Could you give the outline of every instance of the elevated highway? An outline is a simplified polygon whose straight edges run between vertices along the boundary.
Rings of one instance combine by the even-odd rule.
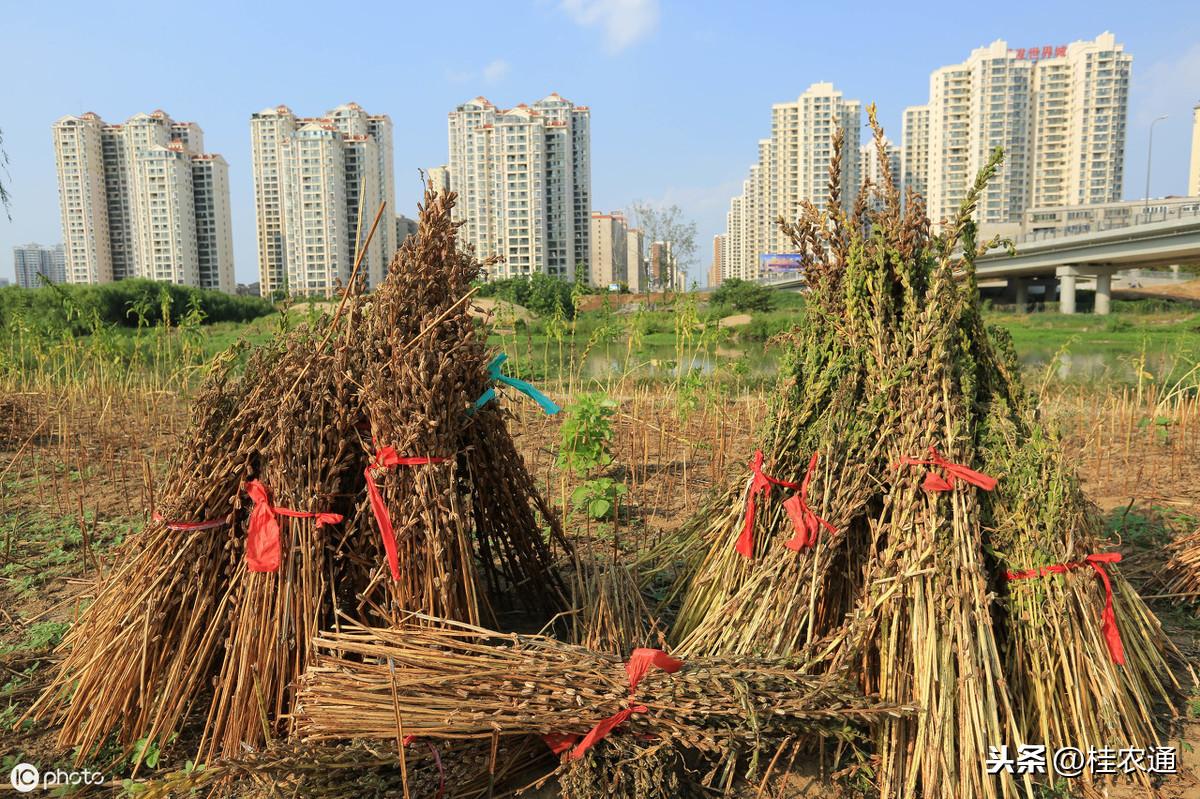
[[[1068,314],[1077,312],[1076,294],[1081,281],[1095,282],[1095,313],[1107,314],[1111,306],[1112,276],[1118,271],[1200,263],[1200,203],[1196,203],[1193,213],[1179,213],[1162,220],[1084,233],[1051,236],[1034,234],[1024,236],[1015,241],[1017,253],[1011,256],[1005,249],[992,250],[976,260],[977,277],[982,281],[1005,280],[1014,291],[1016,304],[1021,308],[1027,305],[1030,282],[1056,281],[1060,311]],[[759,279],[762,285],[782,290],[800,290],[804,280],[796,273],[783,273]]]

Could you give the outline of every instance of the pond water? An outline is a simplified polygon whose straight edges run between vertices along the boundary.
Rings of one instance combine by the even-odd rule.
[[[1148,349],[1144,354],[1136,347],[1125,348],[1109,346],[1100,348],[1077,343],[1060,352],[1055,348],[1035,346],[1018,347],[1018,356],[1027,373],[1041,373],[1053,363],[1054,377],[1061,382],[1106,382],[1116,384],[1135,384],[1141,371],[1147,372],[1152,380],[1172,381],[1192,367],[1195,361],[1175,348]],[[634,379],[671,379],[680,373],[677,350],[671,346],[645,346],[629,355],[624,345],[617,343],[606,347],[600,346],[587,353],[581,372],[584,377],[601,380],[618,377],[627,372]],[[770,378],[777,371],[779,352],[777,348],[768,348],[764,343],[747,346],[723,345],[715,354],[699,353],[692,355],[686,367],[707,375],[738,376],[754,379]],[[533,370],[541,376],[559,372],[559,358],[556,350],[545,353],[535,346],[531,352],[518,353],[511,359],[525,367],[532,356]],[[567,371],[570,367],[570,353],[564,353]]]

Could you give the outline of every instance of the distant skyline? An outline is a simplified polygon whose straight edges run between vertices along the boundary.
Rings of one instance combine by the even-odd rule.
[[[689,275],[703,284],[712,235],[723,231],[726,210],[769,131],[771,104],[794,99],[815,81],[831,81],[847,98],[876,103],[890,138],[899,143],[902,110],[927,100],[930,71],[965,59],[972,49],[1003,38],[1014,48],[1063,44],[1111,30],[1133,57],[1124,198],[1144,195],[1148,124],[1163,113],[1170,116],[1155,127],[1151,195],[1186,193],[1193,106],[1200,100],[1200,18],[1193,3],[1007,3],[988,10],[953,2],[854,8],[762,2],[751,7],[649,0],[531,0],[504,4],[380,6],[362,31],[315,3],[207,4],[200,15],[146,3],[114,3],[102,10],[89,3],[21,4],[4,12],[6,54],[11,76],[0,95],[0,127],[10,162],[5,180],[12,193],[11,222],[0,213],[0,275],[12,280],[12,246],[34,241],[50,246],[62,241],[50,126],[61,116],[93,111],[110,121],[157,108],[203,127],[207,151],[221,153],[230,164],[236,278],[244,284],[258,279],[250,153],[250,114],[283,103],[307,112],[353,101],[393,119],[397,213],[413,217],[420,190],[417,170],[447,162],[447,113],[478,94],[503,107],[554,92],[592,109],[592,192],[595,211],[625,209],[635,200],[678,205],[698,224],[698,258]]]

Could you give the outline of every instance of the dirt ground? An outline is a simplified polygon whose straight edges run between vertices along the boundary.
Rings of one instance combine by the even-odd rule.
[[[1200,304],[1200,279],[1195,279],[1172,284],[1163,284],[1139,288],[1126,288],[1113,292],[1114,297],[1119,299],[1158,298],[1177,300],[1189,300]]]
[[[40,724],[10,729],[41,688],[54,645],[88,596],[91,579],[104,570],[116,544],[145,521],[158,496],[169,488],[162,485],[163,468],[186,425],[186,399],[166,393],[153,395],[70,396],[10,395],[0,400],[0,687],[0,759],[17,753],[44,763],[66,762],[53,745],[53,731]],[[1115,544],[1130,556],[1125,572],[1151,596],[1162,565],[1161,541],[1167,536],[1191,531],[1200,513],[1200,411],[1196,406],[1155,406],[1152,399],[1113,395],[1103,399],[1064,395],[1047,402],[1048,417],[1063,428],[1086,489],[1107,516]],[[652,544],[682,523],[732,463],[745,459],[767,411],[762,395],[704,400],[686,410],[660,392],[636,390],[623,397],[615,423],[615,476],[629,488],[613,537],[630,550]],[[555,462],[559,422],[517,404],[513,433],[540,487],[553,502],[564,502],[571,491]],[[1180,748],[1180,773],[1164,780],[1157,795],[1171,799],[1200,796],[1200,724],[1180,708],[1171,740]],[[1153,602],[1172,638],[1188,659],[1200,664],[1200,625],[1190,605],[1169,604],[1166,599]],[[786,796],[828,796],[813,764],[806,764],[789,780]],[[1143,789],[1121,784],[1093,796],[1136,797],[1149,795]],[[594,541],[587,526],[574,532]]]

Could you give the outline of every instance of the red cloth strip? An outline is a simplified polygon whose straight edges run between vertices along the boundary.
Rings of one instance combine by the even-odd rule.
[[[1007,571],[1007,580],[1019,580],[1054,574],[1065,574],[1072,570],[1086,566],[1092,568],[1101,581],[1106,595],[1106,603],[1101,615],[1101,630],[1111,658],[1115,664],[1121,665],[1125,663],[1123,644],[1116,621],[1112,585],[1104,564],[1118,563],[1122,558],[1121,553],[1103,553],[1090,555],[1080,561],[1051,565],[1023,571]]]
[[[401,466],[413,466],[445,462],[448,458],[428,457],[401,457],[391,445],[379,448],[372,463],[364,470],[370,503],[378,525],[383,542],[392,578],[396,581],[400,580],[398,553],[394,529],[387,508],[373,474],[373,470],[391,468]]]
[[[228,518],[210,520],[199,522],[177,522],[167,521],[163,515],[157,511],[152,514],[153,521],[163,522],[166,528],[173,531],[199,531],[211,529],[227,525],[230,522]]]
[[[933,471],[928,472],[922,486],[926,492],[941,492],[953,490],[955,483],[960,480],[971,484],[990,492],[997,486],[997,480],[981,472],[972,469],[964,465],[948,461],[932,445],[929,449],[930,457],[927,459],[920,459],[904,456],[899,465],[924,465],[940,467],[950,476],[949,480]]]
[[[762,468],[764,457],[761,450],[756,450],[749,464],[752,471],[752,475],[748,482],[746,507],[743,528],[735,546],[737,552],[747,558],[752,558],[754,548],[753,531],[756,509],[756,496],[769,488],[772,484],[788,488],[799,489],[801,485],[776,479],[763,473]]]
[[[335,513],[302,512],[273,506],[269,489],[256,479],[246,483],[246,491],[255,505],[251,511],[246,544],[246,556],[249,572],[276,572],[281,564],[281,546],[278,516],[315,519],[318,527],[324,524],[335,524],[341,522],[343,517]]]
[[[661,650],[648,648],[639,648],[634,650],[625,666],[629,680],[630,692],[629,706],[598,723],[572,749],[567,759],[574,760],[579,759],[593,746],[630,718],[635,713],[645,713],[649,710],[645,706],[636,703],[635,695],[637,687],[651,668],[658,668],[669,674],[673,674],[683,667],[684,662],[671,657]],[[543,738],[556,754],[566,749],[576,736],[548,735]]]
[[[566,733],[551,733],[542,736],[543,740],[555,755],[559,755],[573,747],[580,737],[574,734]]]
[[[435,745],[427,741],[425,744],[432,754],[434,761],[439,773],[440,782],[438,791],[436,795],[436,799],[443,799],[446,783],[446,774],[444,766],[440,757],[440,753]],[[402,743],[406,748],[418,738],[414,735],[408,735],[403,738]]]
[[[785,543],[786,547],[795,551],[800,551],[807,547],[814,546],[820,529],[823,525],[832,535],[837,535],[837,529],[814,512],[807,503],[807,492],[819,458],[819,453],[814,451],[798,492],[784,502],[784,508],[792,522],[795,532],[794,537]]]

